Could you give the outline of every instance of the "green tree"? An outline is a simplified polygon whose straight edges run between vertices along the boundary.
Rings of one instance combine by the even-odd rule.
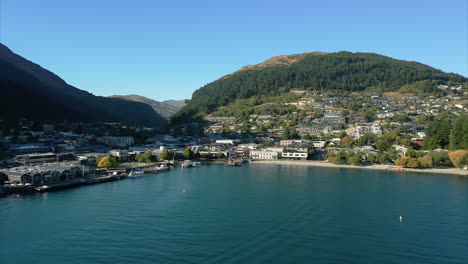
[[[288,127],[284,128],[284,130],[282,134],[282,138],[283,140],[287,140],[290,139],[290,132]]]
[[[385,164],[390,162],[390,159],[388,155],[384,153],[380,154],[379,153],[378,159],[379,163]]]
[[[194,155],[194,152],[190,149],[192,148],[188,147],[184,149],[183,152],[183,157],[186,159],[193,159]]]
[[[299,134],[298,134],[296,129],[294,127],[290,127],[289,130],[290,130],[289,135],[290,133],[290,139],[298,139],[300,138]]]
[[[360,165],[362,164],[362,160],[361,156],[357,155],[352,155],[348,157],[347,162],[349,164],[354,165],[358,166],[356,165]]]
[[[224,159],[225,158],[225,154],[223,153],[217,153],[217,159]]]
[[[160,159],[163,160],[171,160],[173,157],[173,153],[169,152],[169,150],[165,149],[164,149],[160,155]]]
[[[432,151],[427,154],[428,155],[432,158],[433,162],[433,166],[438,167],[451,167],[452,165],[452,163],[450,159],[447,151]]]
[[[151,151],[146,151],[145,153],[137,155],[136,158],[137,161],[139,162],[146,163],[155,162],[157,161],[157,157],[150,152]]]
[[[369,153],[367,156],[367,160],[372,163],[374,163],[376,161],[376,157],[373,153]]]
[[[411,147],[409,148],[408,149],[406,155],[413,158],[417,158],[417,154],[415,150]]]
[[[450,149],[453,150],[459,150],[459,149],[463,150],[468,150],[468,115],[464,115],[459,117],[454,121],[453,126],[450,133]]]
[[[427,150],[435,149],[439,147],[444,148],[450,143],[450,130],[451,132],[450,116],[442,115],[437,117],[434,121],[428,123],[428,127],[426,129],[426,138],[424,144],[424,149],[429,149]]]
[[[370,145],[372,143],[376,142],[378,138],[377,135],[376,135],[372,133],[366,133],[356,141],[356,144],[359,146],[363,146]]]
[[[389,151],[392,147],[392,146],[399,138],[397,134],[393,133],[389,133],[382,135],[378,140],[376,144],[377,149],[380,151]]]

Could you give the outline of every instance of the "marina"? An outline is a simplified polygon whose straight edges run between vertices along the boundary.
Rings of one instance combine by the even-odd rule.
[[[107,174],[105,169],[98,174],[85,173],[84,170],[77,173],[75,178],[61,182],[56,182],[44,184],[20,183],[11,183],[8,181],[2,186],[0,186],[0,197],[3,196],[21,194],[31,194],[37,192],[47,192],[77,187],[87,185],[99,184],[102,183],[127,179],[133,179],[145,177],[145,174],[156,174],[169,171],[174,166],[179,166],[183,168],[196,167],[200,167],[202,162],[187,160],[182,162],[175,162],[169,166],[165,163],[159,163],[155,165],[141,167],[133,169],[127,174],[127,169],[110,170]],[[16,169],[16,171],[20,171],[20,169]],[[32,170],[28,169],[28,173]]]

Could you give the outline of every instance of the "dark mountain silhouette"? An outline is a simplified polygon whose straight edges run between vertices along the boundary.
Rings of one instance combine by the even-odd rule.
[[[165,119],[158,114],[149,106],[142,103],[113,98],[97,96],[69,85],[57,75],[26,59],[14,53],[4,45],[0,44],[0,85],[1,89],[0,112],[0,118],[9,121],[25,118],[35,121],[61,121],[98,122],[120,122],[130,125],[161,127],[166,123]]]
[[[168,119],[173,115],[179,111],[185,104],[185,100],[175,100],[157,101],[143,96],[137,95],[131,94],[133,95],[114,95],[109,98],[118,98],[130,101],[141,102],[149,105],[159,114],[165,118]]]

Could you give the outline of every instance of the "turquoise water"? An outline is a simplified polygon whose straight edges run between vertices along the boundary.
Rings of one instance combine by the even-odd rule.
[[[0,263],[312,263],[468,263],[468,177],[437,175],[351,169],[319,168],[253,164],[239,168],[232,168],[216,165],[204,165],[198,168],[177,169],[161,174],[43,194],[0,199]],[[402,214],[403,222],[397,219]]]

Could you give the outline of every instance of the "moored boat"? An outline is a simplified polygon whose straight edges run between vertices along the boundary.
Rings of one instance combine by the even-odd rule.
[[[128,176],[128,178],[135,178],[144,177],[144,172],[142,171],[131,171]]]

